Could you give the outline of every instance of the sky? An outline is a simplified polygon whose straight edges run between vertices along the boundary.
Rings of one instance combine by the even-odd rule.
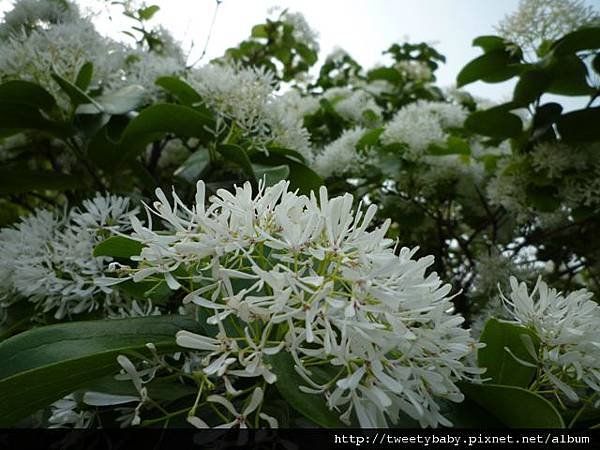
[[[473,39],[478,36],[495,33],[494,27],[506,15],[517,9],[518,0],[222,0],[203,62],[219,56],[228,48],[247,38],[253,25],[265,21],[269,9],[276,6],[303,13],[310,25],[320,33],[321,61],[334,47],[342,47],[367,69],[383,59],[382,52],[395,42],[410,41],[431,43],[447,58],[447,63],[437,71],[438,82],[441,87],[452,86],[461,68],[472,59],[482,54],[480,49],[472,46]],[[151,23],[165,26],[191,55],[189,61],[196,61],[204,48],[217,2],[213,0],[147,0],[147,4],[156,4],[161,8]],[[105,11],[94,18],[97,28],[105,34],[118,38],[132,24],[120,14],[120,8],[112,6],[112,19]],[[467,86],[467,90],[477,96],[501,102],[511,97],[514,84],[513,80],[498,84],[474,83]],[[99,4],[110,5],[109,0],[77,0],[80,5],[97,9]],[[0,0],[0,14],[11,8],[12,0]],[[588,4],[594,4],[599,0],[587,0]]]

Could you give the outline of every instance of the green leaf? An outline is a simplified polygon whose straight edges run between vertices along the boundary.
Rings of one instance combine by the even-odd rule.
[[[518,61],[503,49],[497,49],[486,53],[468,63],[459,73],[457,77],[457,88],[479,80],[490,82],[498,82],[507,80],[520,72],[521,68],[519,64],[514,64]]]
[[[588,142],[600,140],[600,114],[600,107],[594,107],[585,109],[573,111],[562,115],[557,121],[558,131],[564,141],[569,142]]]
[[[251,36],[255,38],[268,38],[268,34],[266,28],[264,24],[258,24],[253,27],[251,31]]]
[[[142,86],[136,85],[129,85],[108,94],[99,96],[94,98],[94,104],[82,104],[77,108],[76,113],[81,114],[98,114],[98,104],[106,114],[118,115],[127,113],[136,109],[140,106],[144,104],[146,91]]]
[[[217,149],[226,160],[233,162],[240,167],[243,171],[249,178],[254,179],[255,177],[253,169],[252,164],[244,148],[238,145],[230,144],[222,144],[217,147]]]
[[[528,201],[538,210],[542,212],[554,212],[559,208],[561,201],[558,195],[558,189],[554,186],[541,186],[529,185],[526,190],[526,196]]]
[[[512,428],[564,428],[565,425],[562,418],[554,406],[541,396],[520,387],[489,384],[459,383],[459,387],[468,399],[474,402],[501,421],[506,426]]]
[[[138,9],[138,15],[140,19],[146,21],[146,20],[150,20],[160,9],[160,7],[156,5],[151,5],[149,6],[144,8]]]
[[[144,351],[146,343],[154,343],[159,351],[176,351],[175,335],[180,329],[198,330],[196,322],[188,318],[176,315],[168,316],[77,322],[40,327],[12,337],[0,344],[0,391],[2,399],[0,403],[0,426],[8,426],[95,380],[118,371],[117,356],[134,350]]]
[[[265,180],[266,186],[271,186],[282,180],[286,179],[289,175],[290,170],[287,165],[269,166],[261,165],[257,164],[253,164],[254,173],[257,180]]]
[[[538,99],[543,94],[545,90],[550,84],[552,80],[551,74],[547,71],[542,69],[538,68],[526,71],[520,75],[519,80],[516,85],[514,90],[513,99],[514,102],[520,105],[526,106]]]
[[[302,194],[308,195],[312,190],[317,193],[324,180],[311,169],[305,165],[289,158],[278,154],[272,153],[267,156],[263,153],[259,153],[252,156],[252,161],[259,164],[272,166],[283,165],[287,165],[290,171],[288,177],[290,184],[290,188],[294,190],[297,189]]]
[[[384,80],[395,84],[402,81],[402,77],[400,73],[396,69],[384,67],[374,69],[369,71],[367,77],[369,81],[380,80]]]
[[[485,347],[478,349],[478,362],[480,367],[488,369],[483,377],[492,379],[492,383],[525,387],[529,386],[536,372],[536,368],[526,366],[518,362],[506,349],[520,359],[535,365],[535,361],[528,351],[523,341],[522,335],[530,336],[535,349],[540,345],[536,335],[530,330],[522,326],[500,321],[491,317],[486,323],[479,342],[486,343]]]
[[[188,157],[180,167],[175,170],[174,175],[187,181],[190,183],[196,183],[210,166],[210,159],[208,151],[205,149],[198,149]]]
[[[283,398],[297,411],[314,423],[322,427],[329,428],[343,428],[347,426],[339,420],[339,415],[328,408],[324,397],[320,395],[304,393],[299,390],[299,387],[307,384],[294,369],[295,362],[289,353],[282,351],[275,355],[269,357],[268,360],[271,365],[273,372],[278,376],[275,385]]]
[[[29,170],[11,167],[2,167],[0,170],[0,193],[18,193],[29,192],[39,190],[57,190],[59,191],[78,188],[82,187],[82,183],[80,178],[73,176],[49,171]]]
[[[211,117],[192,108],[183,105],[169,104],[156,104],[145,109],[127,125],[123,133],[120,144],[123,150],[123,157],[133,157],[146,148],[147,144],[167,133],[172,133],[180,137],[197,137],[204,142],[210,140],[214,137],[208,130],[214,129],[214,122]]]
[[[472,45],[482,48],[486,54],[487,53],[496,50],[502,50],[506,48],[507,42],[502,38],[498,36],[490,35],[485,35],[477,37],[473,40]]]
[[[132,256],[139,255],[143,247],[141,242],[122,236],[112,236],[107,239],[99,243],[94,249],[93,255],[96,257],[105,256],[124,258],[129,258]]]
[[[90,62],[86,62],[81,68],[78,73],[75,83],[75,85],[83,91],[87,90],[91,82],[93,73],[93,64]]]
[[[202,101],[201,97],[196,90],[191,87],[188,83],[176,77],[167,77],[159,77],[155,82],[155,84],[163,88],[172,95],[182,104],[187,106],[191,106]]]
[[[5,102],[0,102],[0,130],[24,130],[31,129],[45,131],[49,132],[58,136],[63,136],[69,133],[70,130],[63,124],[48,119],[42,115],[38,109],[21,104]]]
[[[581,50],[594,49],[600,48],[600,27],[592,27],[588,28],[583,28],[568,34],[554,43],[552,49],[555,55],[573,54]]]
[[[303,43],[297,43],[295,47],[299,54],[306,62],[310,66],[316,63],[318,59],[318,54]]]
[[[428,148],[428,152],[433,155],[470,155],[471,151],[469,143],[464,139],[460,138],[456,136],[450,135],[447,140],[445,147],[433,144]]]
[[[558,58],[554,58],[548,67],[552,74],[552,79],[545,91],[559,95],[575,96],[592,94],[593,90],[587,83],[588,71],[586,66],[580,58],[574,55],[568,55]]]
[[[20,105],[25,105],[31,108],[37,109],[50,110],[54,107],[56,103],[54,97],[46,90],[37,84],[31,82],[20,80],[11,80],[0,85],[0,103],[10,103]],[[3,122],[1,128],[6,128]]]
[[[117,115],[127,113],[136,109],[140,106],[144,104],[146,90],[141,86],[133,84],[120,89],[109,94],[99,96],[94,98],[95,104],[99,105],[105,113]],[[77,114],[98,114],[98,106],[87,104],[81,105],[76,110]]]
[[[477,133],[490,137],[502,139],[518,137],[522,131],[522,121],[517,115],[507,112],[503,107],[494,107],[483,111],[477,111],[471,114],[465,122],[465,127]]]
[[[553,137],[554,133],[552,127],[559,117],[562,111],[562,106],[557,103],[550,102],[542,105],[537,108],[534,115],[532,123],[532,139],[537,139],[543,136],[549,131]]]
[[[61,88],[67,95],[70,99],[73,107],[77,107],[78,105],[83,104],[90,103],[94,109],[94,113],[104,112],[103,111],[102,107],[91,97],[87,95],[84,91],[74,84],[62,77],[56,73],[52,73],[51,75],[54,80]]]
[[[384,129],[383,127],[379,127],[368,131],[364,133],[357,143],[356,148],[359,151],[364,151],[366,148],[375,146],[377,143],[381,134],[383,133]]]

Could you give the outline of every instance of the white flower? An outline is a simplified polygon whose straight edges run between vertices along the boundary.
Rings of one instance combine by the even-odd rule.
[[[51,414],[48,420],[49,428],[89,428],[92,424],[95,414],[91,411],[81,410],[79,405],[72,394],[51,404]]]
[[[325,178],[335,175],[341,175],[356,171],[361,168],[368,158],[366,151],[363,155],[356,147],[359,141],[365,133],[365,129],[359,127],[349,130],[345,130],[340,137],[323,148],[316,156],[313,166],[315,171],[320,175]]]
[[[5,228],[0,231],[0,280],[4,281],[4,290],[17,293],[35,303],[43,312],[54,311],[57,318],[94,310],[102,306],[109,309],[119,302],[119,293],[95,280],[103,277],[110,258],[92,256],[96,244],[113,233],[124,232],[129,229],[129,214],[136,212],[129,210],[128,199],[115,196],[97,196],[93,199],[84,201],[80,208],[75,208],[62,217],[49,211],[41,210],[23,220],[13,228]]]
[[[124,46],[100,35],[89,20],[81,20],[54,24],[48,28],[36,29],[28,34],[24,31],[14,33],[0,44],[0,73],[7,78],[18,78],[37,82],[59,99],[62,105],[66,103],[65,96],[51,76],[52,70],[73,83],[82,66],[88,61],[94,64],[91,88],[103,87],[122,77],[122,69],[125,55]]]
[[[547,381],[572,401],[577,401],[579,397],[576,391],[581,385],[596,392],[600,392],[600,305],[591,299],[593,294],[584,289],[573,292],[566,296],[554,289],[548,287],[540,278],[530,294],[525,283],[518,283],[515,277],[510,278],[511,291],[508,298],[502,295],[510,314],[515,321],[528,327],[535,332],[540,341],[540,350],[536,353],[531,345],[530,352],[540,366]]]
[[[38,28],[44,28],[56,23],[74,21],[80,17],[80,13],[76,4],[67,0],[19,0],[13,3],[13,9],[5,13],[0,28],[0,36],[6,37],[10,34],[19,32],[22,30],[28,31]]]
[[[572,149],[565,145],[560,143],[544,142],[536,145],[531,152],[532,164],[536,171],[546,171],[550,178],[557,178],[568,168],[573,167],[585,168],[585,162],[580,158],[574,157]]]
[[[231,386],[227,390],[234,393],[236,380],[241,378],[268,385],[276,381],[267,357],[283,352],[290,353],[307,385],[298,388],[325,395],[332,410],[341,411],[343,421],[355,410],[362,426],[386,426],[394,423],[400,410],[427,426],[449,423],[441,414],[436,398],[443,397],[452,401],[462,401],[462,395],[454,382],[478,371],[465,365],[464,359],[476,347],[467,330],[461,328],[462,318],[450,315],[449,285],[443,285],[435,273],[427,273],[434,257],[413,259],[416,250],[401,249],[397,255],[385,235],[389,223],[367,232],[376,210],[374,204],[365,211],[353,209],[353,197],[349,194],[329,200],[326,188],[308,197],[289,192],[287,181],[253,192],[249,182],[232,193],[222,189],[206,203],[204,183],[199,181],[195,205],[189,209],[175,193],[171,205],[160,189],[151,212],[167,224],[170,231],[158,233],[134,221],[131,237],[143,243],[138,267],[129,270],[134,281],[149,276],[162,276],[174,290],[184,283],[191,290],[183,302],[194,304],[208,314],[208,324],[218,326],[216,338],[182,331],[176,336],[179,344],[196,350],[202,357],[203,372],[212,377],[227,377]],[[310,361],[331,366],[341,382],[317,383],[312,377]],[[239,331],[231,335],[231,321]]]
[[[248,428],[249,416],[257,410],[263,401],[263,390],[259,387],[254,389],[251,397],[242,412],[240,413],[229,400],[222,396],[218,395],[212,395],[208,396],[207,401],[223,406],[225,409],[234,419],[230,422],[217,426],[217,428],[230,428],[238,426],[241,428]],[[262,412],[257,415],[269,424],[270,428],[278,428],[277,420],[270,416]],[[206,423],[197,417],[189,417],[188,421],[195,426],[199,428],[207,428]]]
[[[395,143],[406,144],[407,148],[403,154],[406,159],[417,160],[422,156],[431,144],[444,145],[447,138],[447,129],[462,127],[467,114],[466,110],[460,106],[442,102],[429,102],[420,100],[404,107],[398,112],[387,125],[381,136],[381,141],[386,145]]]
[[[395,68],[400,72],[404,74],[407,79],[412,81],[423,82],[431,81],[433,76],[432,72],[428,65],[420,61],[412,60],[404,60],[395,64]]]
[[[382,110],[376,103],[372,94],[360,89],[352,90],[345,88],[333,88],[328,90],[324,93],[324,97],[331,102],[336,112],[345,119],[358,124],[369,124],[376,123],[381,116]]]

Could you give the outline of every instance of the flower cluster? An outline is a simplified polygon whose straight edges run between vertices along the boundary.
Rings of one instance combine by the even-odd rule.
[[[540,278],[530,294],[525,283],[519,283],[515,277],[510,278],[511,291],[508,297],[502,296],[513,319],[517,322],[532,329],[539,340],[539,350],[535,349],[531,341],[527,347],[536,362],[539,371],[537,382],[539,386],[549,385],[560,391],[569,401],[578,402],[583,391],[587,389],[600,394],[600,306],[592,298],[592,294],[584,289],[573,292],[566,296],[554,289],[550,288]]]
[[[204,375],[224,381],[227,394],[235,397],[242,393],[235,387],[238,379],[253,379],[257,386],[249,406],[262,400],[262,390],[277,380],[269,361],[273,356],[288,352],[306,384],[299,389],[326,397],[328,406],[348,422],[354,413],[362,427],[392,425],[402,411],[426,427],[451,424],[441,413],[438,398],[459,402],[464,398],[455,383],[477,370],[466,366],[463,359],[477,346],[466,329],[460,328],[464,318],[451,315],[450,286],[443,284],[435,273],[427,273],[434,257],[413,258],[417,249],[402,248],[397,255],[391,241],[384,237],[389,224],[367,231],[377,206],[352,211],[353,197],[349,194],[329,200],[326,188],[309,197],[288,191],[287,181],[253,192],[250,183],[236,189],[234,194],[222,189],[205,204],[205,185],[198,181],[195,206],[188,208],[174,192],[172,206],[160,188],[151,212],[169,226],[167,232],[156,232],[133,218],[131,238],[144,244],[135,269],[122,265],[119,271],[135,281],[164,278],[171,288],[188,291],[183,303],[193,303],[208,316],[208,324],[215,326],[215,335],[198,335],[183,330],[176,335],[179,345],[201,351]],[[207,399],[222,404],[236,420],[240,420],[224,397],[212,396]],[[318,366],[329,369],[328,380],[317,377],[312,368]],[[196,417],[191,423],[202,425]]]
[[[381,116],[381,109],[376,103],[372,95],[364,90],[357,89],[353,90],[345,88],[333,88],[328,90],[324,94],[324,98],[331,102],[336,112],[344,119],[353,123],[362,124],[375,124]]]
[[[419,160],[431,144],[444,145],[448,136],[448,129],[461,127],[468,113],[463,107],[450,103],[421,101],[421,100],[406,106],[399,111],[386,126],[381,138],[383,144],[405,144],[407,147],[403,157],[413,160]]]
[[[315,171],[324,178],[336,175],[340,176],[356,170],[356,168],[367,161],[368,157],[366,153],[362,154],[357,150],[357,144],[364,134],[366,130],[360,127],[344,131],[340,137],[323,148],[316,156],[313,166]]]
[[[129,227],[129,215],[136,212],[129,209],[129,200],[123,197],[98,195],[92,199],[84,201],[80,208],[75,208],[62,216],[43,209],[23,219],[15,227],[0,229],[0,279],[2,283],[2,296],[15,295],[29,299],[43,312],[54,311],[55,318],[94,310],[102,306],[108,309],[119,305],[119,296],[117,292],[96,282],[104,274],[110,259],[105,257],[93,257],[94,246],[111,234],[128,231]]]

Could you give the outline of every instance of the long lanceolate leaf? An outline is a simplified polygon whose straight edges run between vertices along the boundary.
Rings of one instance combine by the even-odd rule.
[[[153,343],[160,352],[176,350],[175,333],[181,329],[194,330],[198,327],[193,320],[179,316],[150,317],[81,322],[47,326],[25,332],[0,343],[0,418],[0,426],[9,426],[59,399],[101,377],[114,373],[118,370],[117,355],[131,351],[144,351],[146,343]]]

